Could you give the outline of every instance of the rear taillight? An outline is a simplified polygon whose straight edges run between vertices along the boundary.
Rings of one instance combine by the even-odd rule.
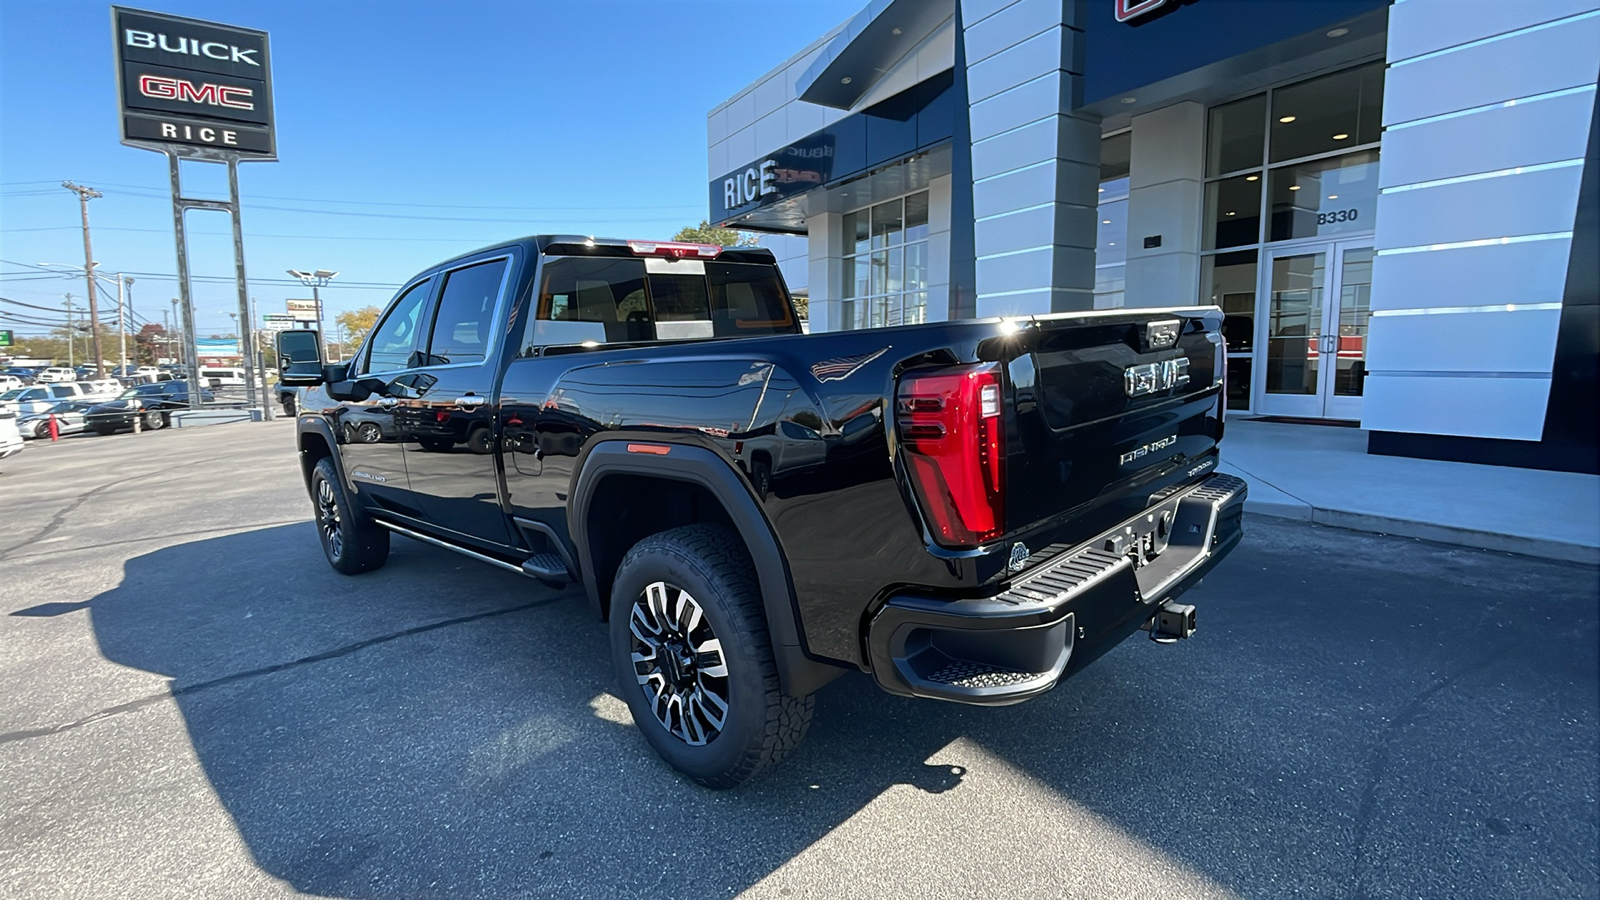
[[[938,543],[949,546],[975,546],[999,537],[1004,531],[1004,444],[1000,370],[995,364],[908,374],[902,378],[897,395],[897,419],[907,467],[920,504]]]

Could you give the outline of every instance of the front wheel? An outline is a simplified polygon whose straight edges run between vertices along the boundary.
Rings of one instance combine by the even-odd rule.
[[[702,785],[720,789],[739,785],[781,761],[799,744],[809,726],[815,699],[789,697],[781,691],[752,560],[738,534],[722,526],[690,525],[646,537],[628,552],[617,572],[610,605],[611,651],[623,696],[641,733],[665,762]]]
[[[330,565],[342,574],[353,575],[379,568],[385,563],[390,549],[389,532],[352,504],[339,478],[332,458],[324,457],[316,465],[313,471],[311,489],[319,538]]]
[[[158,430],[164,427],[166,423],[165,417],[161,412],[154,410],[143,412],[143,426],[144,430],[151,431]]]

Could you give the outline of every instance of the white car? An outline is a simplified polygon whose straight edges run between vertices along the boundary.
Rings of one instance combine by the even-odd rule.
[[[0,374],[0,391],[8,390],[25,386],[25,384],[18,376]]]
[[[76,373],[72,368],[62,367],[49,367],[40,371],[35,380],[41,383],[57,383],[74,382],[78,379]]]
[[[73,382],[63,383],[39,384],[28,387],[11,389],[0,393],[0,413],[23,414],[38,412],[62,400],[93,399],[87,397],[83,385]]]
[[[124,388],[121,382],[114,378],[109,378],[75,382],[81,388],[85,399],[114,399],[122,393]]]
[[[244,369],[236,367],[202,367],[199,371],[199,375],[202,381],[211,387],[244,386],[247,382]]]
[[[23,449],[23,439],[18,430],[16,417],[13,413],[0,412],[0,460],[13,455]]]
[[[149,375],[153,376],[162,373],[161,369],[152,365],[141,365],[136,368],[135,372],[139,375]]]

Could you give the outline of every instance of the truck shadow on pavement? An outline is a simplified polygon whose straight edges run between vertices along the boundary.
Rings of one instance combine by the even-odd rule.
[[[122,584],[89,602],[94,632],[108,660],[167,676],[204,772],[262,869],[303,892],[343,897],[725,896],[753,886],[861,814],[897,825],[868,856],[918,847],[923,832],[967,837],[973,849],[1029,843],[1021,859],[1059,853],[1038,872],[1104,864],[1105,834],[1120,836],[1134,858],[1109,863],[1165,866],[1221,893],[1272,894],[1304,889],[1318,895],[1444,891],[1448,884],[1385,880],[1413,864],[1412,847],[1447,840],[1491,859],[1469,865],[1464,878],[1489,870],[1511,894],[1525,884],[1503,870],[1529,848],[1514,845],[1532,814],[1484,800],[1465,825],[1416,825],[1427,802],[1396,786],[1386,772],[1407,752],[1411,774],[1456,792],[1468,777],[1435,770],[1472,748],[1433,746],[1485,722],[1444,723],[1432,734],[1392,717],[1467,682],[1508,636],[1470,637],[1483,623],[1438,621],[1432,600],[1379,621],[1314,619],[1316,604],[1355,588],[1389,606],[1437,574],[1348,575],[1338,586],[1260,586],[1261,552],[1245,547],[1195,595],[1221,597],[1209,638],[1167,650],[1133,639],[1051,694],[1015,708],[979,709],[886,696],[864,677],[847,676],[821,692],[812,732],[793,758],[763,779],[734,792],[707,792],[669,771],[634,731],[606,659],[606,632],[576,590],[564,594],[431,547],[398,539],[385,569],[351,579],[324,564],[311,524],[293,524],[172,546],[127,561]],[[1512,643],[1514,662],[1558,682],[1593,670],[1588,656],[1551,660],[1547,644]],[[1522,773],[1490,795],[1559,792]],[[882,860],[856,866],[908,881],[929,878]],[[1486,748],[1516,723],[1489,712]],[[1307,563],[1335,567],[1350,548],[1333,547]],[[1593,848],[1593,828],[1560,838]],[[1593,612],[1572,639],[1593,638]],[[922,846],[923,860],[939,860],[941,848]],[[1416,633],[1416,622],[1450,633]],[[1034,797],[1019,807],[1006,792]]]

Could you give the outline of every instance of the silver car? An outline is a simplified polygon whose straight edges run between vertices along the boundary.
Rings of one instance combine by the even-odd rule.
[[[86,430],[85,411],[99,401],[69,401],[60,402],[40,411],[20,414],[16,420],[16,428],[24,439],[41,439],[50,437],[50,420],[54,415],[58,435],[81,433]]]

